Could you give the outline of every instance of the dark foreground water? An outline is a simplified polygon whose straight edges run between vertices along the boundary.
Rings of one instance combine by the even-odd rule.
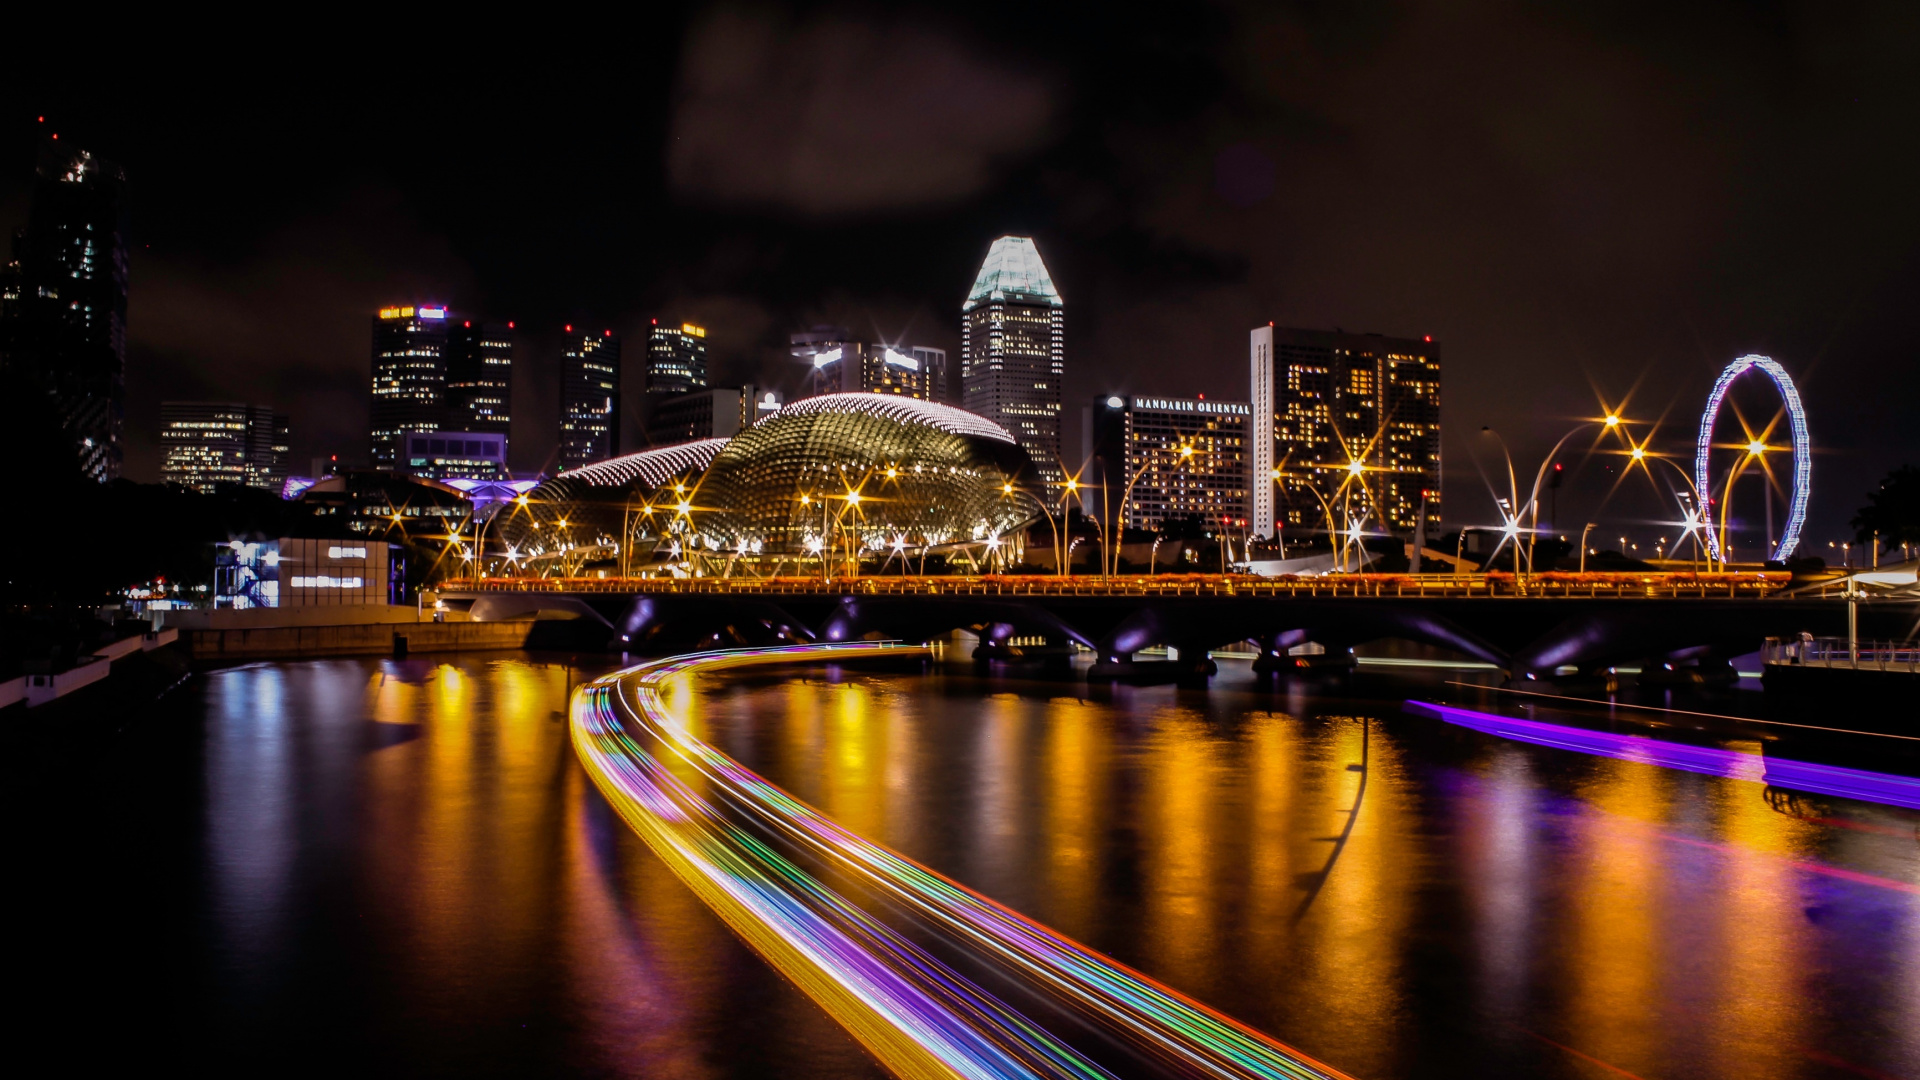
[[[1838,799],[1787,798],[1753,784],[1510,742],[1399,713],[1395,704],[1257,693],[1229,669],[1209,692],[855,671],[708,678],[679,699],[700,734],[843,823],[1364,1080],[1419,1076],[1920,1077],[1920,814]],[[877,1076],[880,1070],[806,998],[771,974],[610,814],[572,759],[561,710],[580,669],[525,656],[261,665],[200,676],[161,701],[121,704],[49,743],[13,737],[10,877],[17,904],[8,967],[28,1004],[13,1010],[15,1042],[67,1059],[70,1072],[109,1066],[203,1074]]]

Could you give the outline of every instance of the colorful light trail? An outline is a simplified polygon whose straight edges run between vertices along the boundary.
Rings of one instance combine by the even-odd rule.
[[[1407,710],[1501,737],[1543,746],[1826,795],[1842,797],[1920,810],[1920,779],[1673,742],[1642,736],[1624,735],[1561,724],[1515,718],[1447,705],[1408,701]]]
[[[626,822],[749,946],[809,995],[900,1077],[1103,1077],[1135,1073],[1142,1064],[1176,1076],[1321,1080],[1343,1075],[909,859],[853,834],[691,734],[666,705],[661,689],[677,676],[743,665],[922,654],[925,650],[868,643],[702,653],[646,664],[589,683],[576,694],[571,710],[574,747],[592,779]],[[1009,978],[1102,1032],[1134,1067],[1114,1070],[1017,1011],[832,889],[802,864],[819,866],[874,894],[992,973]]]

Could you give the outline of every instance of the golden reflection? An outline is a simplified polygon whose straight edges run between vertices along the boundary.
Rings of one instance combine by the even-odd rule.
[[[1103,783],[1111,767],[1111,730],[1105,710],[1075,699],[1057,698],[1047,704],[1044,741],[1043,829],[1042,848],[1051,903],[1039,917],[1071,936],[1089,935],[1095,925],[1099,883],[1099,864],[1107,809]]]
[[[1580,1033],[1580,1050],[1632,1071],[1665,1057],[1664,1025],[1648,1022],[1662,996],[1660,977],[1674,944],[1665,937],[1671,928],[1660,916],[1666,909],[1662,892],[1680,886],[1669,878],[1658,833],[1649,827],[1669,816],[1674,774],[1654,766],[1597,757],[1587,762],[1588,772],[1576,786],[1579,797],[1604,812],[1579,814],[1570,824],[1568,940],[1565,956],[1570,985],[1564,1029]]]
[[[1215,870],[1217,834],[1213,811],[1222,793],[1223,753],[1201,713],[1171,707],[1155,714],[1150,749],[1154,765],[1143,778],[1141,821],[1146,851],[1142,900],[1145,944],[1155,975],[1191,993],[1206,994],[1218,970],[1219,900]]]
[[[877,728],[869,690],[856,682],[835,686],[830,693],[825,731],[824,804],[821,808],[846,827],[863,836],[885,835],[883,762],[888,754],[884,731]]]
[[[1774,812],[1751,783],[1715,779],[1712,803],[1720,833],[1743,850],[1715,856],[1699,850],[1673,853],[1711,863],[1723,875],[1716,887],[1714,947],[1725,958],[1709,974],[1712,1014],[1706,1021],[1713,1039],[1742,1075],[1787,1075],[1798,1065],[1797,1047],[1807,1044],[1803,991],[1797,974],[1808,968],[1805,956],[1807,920],[1802,904],[1802,879],[1789,859],[1817,827]],[[1744,850],[1764,852],[1788,858],[1747,857]]]
[[[1294,866],[1292,856],[1294,794],[1300,766],[1299,724],[1289,716],[1267,712],[1247,718],[1245,736],[1249,797],[1244,824],[1248,832],[1246,921],[1243,929],[1253,956],[1273,957],[1288,943],[1288,924],[1298,897],[1293,887]]]
[[[1296,929],[1302,976],[1318,987],[1322,1000],[1338,1002],[1342,1021],[1315,1050],[1358,1076],[1388,1071],[1406,1001],[1406,946],[1421,852],[1417,845],[1416,810],[1409,803],[1398,749],[1390,739],[1372,737],[1369,719],[1343,716],[1321,718],[1313,736],[1312,765],[1299,788],[1294,865],[1304,868],[1298,886],[1303,905]]]

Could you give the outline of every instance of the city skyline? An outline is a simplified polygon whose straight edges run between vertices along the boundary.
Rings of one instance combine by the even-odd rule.
[[[1823,439],[1810,518],[1818,538],[1832,538],[1878,479],[1920,451],[1895,409],[1919,375],[1899,300],[1920,286],[1905,198],[1912,155],[1862,156],[1909,118],[1908,72],[1877,52],[1835,68],[1831,50],[1794,45],[1852,33],[1832,23],[1766,23],[1729,10],[1689,20],[1571,23],[1551,14],[1443,19],[1415,4],[1371,23],[1351,12],[1315,21],[1287,11],[1223,13],[1153,36],[1096,24],[1089,38],[1056,31],[996,41],[912,7],[885,14],[795,13],[789,30],[857,49],[913,40],[936,60],[944,96],[977,103],[980,132],[959,137],[952,117],[921,126],[906,102],[876,99],[776,51],[756,63],[794,77],[793,103],[847,109],[860,176],[822,185],[800,166],[830,134],[803,121],[755,134],[750,108],[768,89],[710,59],[790,17],[693,7],[661,27],[666,59],[629,91],[584,93],[580,111],[553,110],[556,97],[485,90],[433,146],[332,118],[334,106],[265,84],[294,122],[260,125],[167,88],[130,95],[139,64],[61,92],[26,66],[10,72],[36,108],[0,118],[0,227],[25,224],[37,147],[52,133],[126,169],[136,199],[130,258],[128,475],[159,478],[158,400],[252,400],[291,410],[295,458],[361,454],[365,312],[407,296],[517,320],[526,333],[514,403],[516,471],[536,471],[556,441],[559,325],[591,321],[637,341],[649,318],[711,326],[712,384],[775,383],[791,331],[838,322],[870,340],[918,339],[960,358],[949,306],[993,235],[1034,235],[1075,303],[1066,402],[1120,394],[1239,396],[1246,328],[1264,323],[1439,338],[1450,345],[1443,485],[1452,522],[1490,520],[1469,437],[1490,424],[1524,457],[1542,455],[1566,425],[1628,395],[1648,418],[1685,411],[1732,357],[1760,352],[1793,370]],[[562,191],[551,168],[476,157],[499,118],[538,117],[595,161]],[[1722,67],[1726,49],[1793,56],[1782,76],[1809,90],[1803,109],[1751,89],[1763,66]],[[229,153],[273,167],[276,185],[213,197],[198,163]],[[1251,67],[1233,59],[1252,42],[1290,42],[1302,63]],[[376,81],[353,92],[385,113],[416,101],[417,91]],[[1559,56],[1534,93],[1511,92],[1543,55]],[[1236,119],[1208,119],[1202,101],[1233,101]],[[1660,95],[1593,90],[1638,87],[1645,76],[1665,80]],[[1856,376],[1893,386],[1899,393],[1853,394]],[[1398,165],[1411,154],[1427,172],[1409,188]],[[641,429],[637,399],[622,419],[626,442]],[[1078,446],[1078,408],[1068,408],[1064,445]],[[1455,66],[1503,74],[1463,84]],[[1682,137],[1690,130],[1721,131],[1725,145]],[[737,156],[756,137],[766,153]]]

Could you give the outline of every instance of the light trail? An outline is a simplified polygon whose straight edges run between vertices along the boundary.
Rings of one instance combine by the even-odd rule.
[[[1174,1076],[1335,1080],[1343,1075],[937,873],[850,832],[691,734],[665,704],[661,687],[676,676],[749,664],[815,662],[876,654],[923,655],[925,650],[870,642],[701,653],[642,665],[586,684],[573,698],[571,728],[575,750],[600,791],[634,830],[747,944],[824,1008],[899,1077],[1109,1077],[1116,1074],[1001,1001],[828,887],[775,845],[845,875],[940,933],[974,960],[1042,995],[1049,1006],[1069,1009],[1149,1063]]]
[[[1920,810],[1920,779],[1667,741],[1643,736],[1618,734],[1561,724],[1520,719],[1442,704],[1408,700],[1406,710],[1515,741],[1733,779]]]

